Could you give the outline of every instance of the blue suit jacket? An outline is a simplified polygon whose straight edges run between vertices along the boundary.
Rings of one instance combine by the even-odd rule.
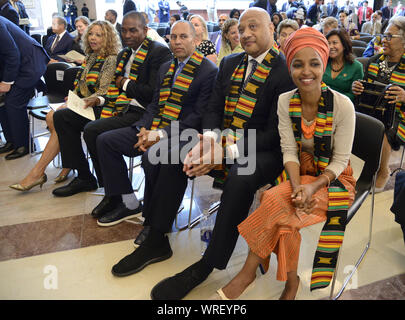
[[[0,81],[9,82],[14,81],[14,85],[23,88],[33,88],[40,78],[45,73],[49,57],[41,45],[17,26],[5,18],[0,16]]]
[[[17,12],[12,6],[10,3],[6,3],[2,8],[0,11],[0,15],[4,17],[12,22],[18,26],[19,26],[19,17]]]
[[[204,58],[186,94],[183,99],[182,109],[178,119],[180,127],[180,132],[188,128],[192,128],[201,132],[201,123],[203,114],[206,112],[209,100],[218,70],[216,65],[206,58]],[[159,97],[161,84],[170,66],[172,61],[170,61],[165,63],[160,67],[158,80],[152,101],[147,107],[141,119],[133,125],[137,127],[144,127],[149,129],[152,124],[153,118],[157,116],[159,112]],[[169,138],[170,136],[170,125],[164,128]]]
[[[46,43],[45,45],[45,49],[51,58],[60,61],[66,61],[57,55],[63,55],[72,50],[72,46],[74,41],[73,37],[66,31],[64,35],[56,46],[53,52],[51,52],[52,43],[53,43],[56,37],[56,33],[48,38]]]

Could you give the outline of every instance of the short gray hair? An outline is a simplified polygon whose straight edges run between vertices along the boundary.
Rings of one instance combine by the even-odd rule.
[[[196,36],[196,31],[193,24],[190,21],[186,20],[179,20],[175,21],[171,27],[171,31],[172,30],[174,26],[181,23],[186,24],[189,26],[192,36],[194,39]]]
[[[299,26],[296,20],[290,19],[284,19],[278,24],[277,29],[277,34],[280,35],[282,29],[286,28],[288,27],[294,29],[296,32],[299,28]]]
[[[400,34],[402,37],[403,42],[405,42],[405,16],[395,16],[390,19],[388,24],[387,29],[392,25],[396,27],[400,30]]]

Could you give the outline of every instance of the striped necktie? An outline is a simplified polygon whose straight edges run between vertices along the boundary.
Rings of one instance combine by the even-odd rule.
[[[253,59],[248,62],[251,63],[252,67],[252,68],[247,78],[245,79],[242,90],[244,90],[246,86],[251,79],[257,67],[258,63],[255,59]]]
[[[59,41],[60,35],[57,35],[56,39],[53,44],[51,48],[51,52],[53,52]]]

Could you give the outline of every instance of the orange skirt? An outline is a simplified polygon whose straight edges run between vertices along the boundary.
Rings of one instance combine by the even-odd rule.
[[[264,192],[262,197],[260,206],[238,226],[239,233],[243,236],[249,246],[251,251],[263,259],[268,258],[273,251],[277,256],[278,263],[277,280],[282,281],[287,281],[287,272],[297,270],[298,264],[299,252],[301,241],[300,229],[326,220],[328,205],[328,193],[327,186],[319,190],[312,196],[319,201],[311,214],[300,213],[301,220],[297,217],[291,199],[292,190],[290,181],[286,181]],[[300,170],[301,178],[301,184],[307,184],[316,180],[315,173],[315,169],[313,165],[313,156],[307,153],[302,153]],[[338,178],[349,192],[349,204],[351,205],[354,199],[355,193],[355,181],[350,163]]]

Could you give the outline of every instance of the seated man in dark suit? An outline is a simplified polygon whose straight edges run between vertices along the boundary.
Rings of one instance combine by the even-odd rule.
[[[238,24],[241,44],[246,52],[227,56],[222,60],[212,94],[207,109],[203,114],[202,128],[209,131],[199,136],[199,142],[195,143],[191,155],[198,155],[197,159],[190,159],[190,153],[184,158],[184,164],[160,165],[160,171],[153,170],[154,166],[149,163],[151,148],[143,157],[142,162],[146,176],[155,175],[151,185],[154,191],[150,201],[146,204],[147,194],[145,185],[145,202],[143,212],[145,217],[144,228],[134,242],[141,245],[130,255],[122,259],[113,269],[113,274],[126,275],[140,271],[142,266],[164,259],[170,255],[171,249],[167,238],[164,234],[170,231],[187,186],[187,179],[209,173],[217,178],[215,185],[220,186],[223,190],[211,241],[202,259],[182,272],[157,284],[151,292],[152,299],[181,299],[190,291],[205,280],[214,268],[225,269],[233,251],[238,237],[237,225],[245,219],[248,213],[257,189],[275,180],[281,172],[283,167],[278,130],[277,105],[278,98],[281,93],[291,90],[294,86],[289,76],[284,57],[278,50],[273,38],[274,28],[267,11],[254,7],[243,11]],[[226,170],[217,171],[217,158],[226,165]],[[219,144],[215,141],[226,142],[236,140],[236,143]],[[204,155],[200,157],[200,149],[204,150]],[[249,131],[256,132],[253,136]],[[208,148],[214,144],[214,149]],[[210,155],[215,157],[215,162]]]
[[[69,52],[72,48],[73,43],[75,39],[66,31],[67,25],[65,18],[59,16],[55,16],[52,20],[52,30],[54,34],[48,38],[46,43],[44,47],[47,52],[51,58],[50,63],[61,61],[66,61],[62,58],[58,55],[64,55]]]
[[[97,143],[97,150],[102,161],[101,166],[104,180],[105,196],[99,205],[93,210],[92,215],[98,219],[99,226],[110,226],[132,217],[141,211],[139,202],[134,194],[123,155],[130,156],[140,155],[152,145],[162,139],[155,147],[160,148],[165,144],[173,146],[181,133],[186,129],[194,129],[194,133],[201,132],[201,118],[206,109],[217,71],[217,67],[196,50],[195,39],[195,29],[189,21],[177,21],[172,25],[170,45],[176,58],[163,64],[159,71],[158,84],[152,102],[148,106],[141,120],[130,127],[107,132],[99,136]],[[156,190],[152,188],[156,183],[154,176],[146,175],[145,206],[150,205],[151,198],[159,195],[160,189]],[[177,134],[172,134],[172,130],[175,126],[179,129]],[[161,164],[156,164],[155,169],[159,170]]]
[[[39,43],[29,36],[17,26],[5,18],[0,16],[0,95],[5,95],[5,105],[0,107],[0,123],[7,142],[4,146],[0,148],[0,153],[4,153],[10,151],[14,151],[6,156],[6,160],[15,159],[23,156],[28,153],[29,133],[29,124],[26,107],[29,101],[34,94],[34,89],[40,78],[45,72],[49,57]]]
[[[8,0],[0,0],[0,16],[2,16],[9,20],[18,26],[19,26],[19,17],[17,12],[12,6]]]
[[[86,99],[87,107],[93,107],[94,112],[97,120],[92,121],[77,114],[69,109],[56,111],[53,118],[55,127],[59,140],[63,166],[77,170],[78,176],[67,185],[53,190],[53,195],[62,197],[70,196],[80,192],[93,190],[97,189],[97,180],[92,174],[81,144],[81,131],[87,145],[97,176],[99,185],[103,187],[103,178],[100,170],[99,159],[96,148],[96,140],[98,135],[106,131],[129,126],[141,118],[146,106],[151,102],[156,83],[159,67],[165,62],[171,59],[171,51],[165,46],[146,38],[147,26],[144,18],[139,12],[131,12],[124,16],[122,28],[123,38],[128,47],[121,51],[117,58],[117,67],[114,78],[105,97],[94,97]]]

